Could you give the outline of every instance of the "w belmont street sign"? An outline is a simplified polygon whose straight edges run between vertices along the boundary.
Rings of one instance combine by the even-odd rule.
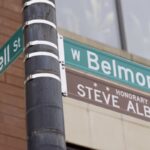
[[[21,27],[4,45],[0,48],[0,73],[3,73],[12,62],[23,52],[23,30]]]
[[[148,67],[123,58],[118,56],[113,55],[109,53],[90,47],[84,44],[79,43],[79,42],[64,38],[63,45],[64,43],[65,59],[66,65],[70,66],[97,76],[123,84],[139,89],[146,92],[150,92],[150,67]],[[24,48],[23,41],[23,28],[21,27],[0,49],[0,73],[1,73],[22,53]]]
[[[113,55],[109,53],[99,50],[96,49],[80,43],[66,38],[64,38],[64,39],[65,61],[68,66],[81,70],[100,77],[116,82],[133,87],[146,92],[150,92],[150,67],[147,67],[121,57]]]

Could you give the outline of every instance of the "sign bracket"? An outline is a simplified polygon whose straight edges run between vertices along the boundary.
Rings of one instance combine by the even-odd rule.
[[[63,36],[58,33],[58,45],[59,57],[60,67],[60,71],[61,85],[62,95],[66,97],[67,96],[68,96],[67,84],[66,75],[65,59],[64,54],[64,43]]]

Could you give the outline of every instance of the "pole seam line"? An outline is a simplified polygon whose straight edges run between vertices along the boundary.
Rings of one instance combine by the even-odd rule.
[[[40,78],[51,78],[55,79],[59,81],[61,81],[59,76],[56,75],[51,73],[37,73],[35,74],[29,75],[26,79],[24,83],[25,84],[29,81],[33,79]]]
[[[34,24],[45,24],[50,26],[54,28],[55,30],[56,28],[56,24],[53,23],[53,22],[43,19],[31,19],[33,20],[26,21],[23,27],[24,28],[27,26]]]
[[[42,3],[48,4],[54,8],[56,8],[54,3],[48,0],[31,0],[29,1],[24,3],[24,8],[33,4]]]
[[[36,41],[31,41],[26,44],[25,49],[26,49],[31,46],[40,45],[47,45],[52,47],[56,49],[57,51],[58,49],[57,45],[49,41],[39,40],[34,40]]]
[[[38,56],[48,56],[53,58],[59,61],[59,60],[58,56],[52,53],[48,52],[44,52],[40,51],[42,52],[37,52],[29,53],[28,52],[25,56],[24,62],[25,61],[30,58]]]
[[[53,105],[45,104],[44,105],[40,106],[42,105],[38,105],[27,110],[27,116],[31,111],[35,111],[33,110],[38,109],[44,106],[47,107],[51,107],[57,109],[62,109],[62,107]],[[35,128],[35,130],[36,130],[36,129]]]

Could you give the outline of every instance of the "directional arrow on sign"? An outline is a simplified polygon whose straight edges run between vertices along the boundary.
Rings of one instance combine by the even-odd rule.
[[[14,33],[14,34],[0,49],[0,74],[1,74],[7,69],[9,65],[15,61],[18,56],[19,58],[19,56],[23,51],[23,31],[22,27],[18,29],[16,33]]]

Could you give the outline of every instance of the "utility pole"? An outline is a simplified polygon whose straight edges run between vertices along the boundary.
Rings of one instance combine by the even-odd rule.
[[[61,85],[59,67],[58,47],[57,42],[56,14],[55,0],[24,0],[24,26],[25,48],[25,76],[26,96],[27,124],[28,146],[28,150],[66,150],[64,130],[64,124],[63,109],[61,89]]]

